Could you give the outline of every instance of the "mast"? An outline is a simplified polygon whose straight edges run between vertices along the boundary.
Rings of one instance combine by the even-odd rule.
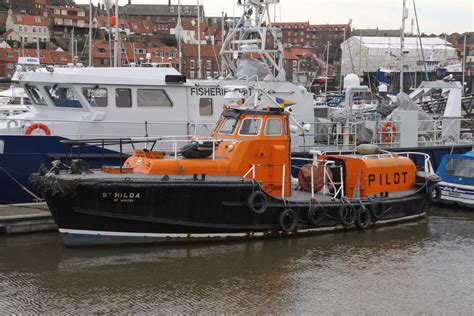
[[[329,58],[329,53],[330,41],[328,41],[327,44],[327,52],[326,63],[325,80],[325,94],[327,95],[328,84],[328,80]]]
[[[402,22],[400,48],[400,92],[404,92],[404,58],[405,38],[405,22],[408,17],[408,10],[406,7],[406,0],[403,0],[403,5]]]
[[[90,0],[89,11],[89,67],[92,67],[92,0]]]
[[[120,67],[120,63],[119,44],[119,5],[118,0],[116,0],[115,5],[115,39],[114,58],[114,66],[116,67]]]
[[[181,15],[181,0],[178,0],[178,25],[177,23],[178,33],[178,70],[181,74],[182,70],[182,47],[181,38],[182,34]]]
[[[221,48],[224,42],[224,35],[225,31],[224,20],[224,11],[222,11],[221,24]],[[224,78],[225,76],[224,70],[225,66],[224,60],[222,58],[221,60],[221,77]]]
[[[202,69],[201,50],[201,41],[200,20],[200,2],[201,1],[197,0],[197,4],[198,10],[197,8],[198,14],[197,18],[198,20],[198,26],[197,30],[198,34],[198,79],[201,79],[202,77]]]
[[[340,72],[340,77],[339,88],[341,94],[342,92],[342,87],[343,79],[342,70],[343,64],[342,53],[341,55]],[[343,43],[347,42],[346,41],[346,29],[344,26]]]
[[[463,51],[462,68],[462,93],[463,97],[465,93],[465,79],[466,69],[465,71],[466,65],[466,47],[467,35],[467,31],[464,35],[464,47]]]

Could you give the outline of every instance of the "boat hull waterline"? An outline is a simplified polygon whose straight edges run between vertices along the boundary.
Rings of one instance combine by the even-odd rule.
[[[261,189],[258,184],[249,180],[237,179],[220,179],[192,180],[188,179],[152,181],[138,180],[121,176],[118,180],[110,181],[78,180],[72,176],[68,179],[59,179],[52,175],[47,176],[36,176],[42,183],[42,192],[59,228],[64,245],[68,247],[116,244],[132,244],[252,239],[289,237],[328,232],[356,229],[356,225],[343,225],[340,219],[340,209],[343,205],[352,204],[359,209],[365,208],[369,211],[373,203],[383,203],[385,210],[378,220],[373,219],[368,227],[389,225],[407,221],[416,221],[423,218],[429,206],[427,195],[423,190],[415,191],[399,196],[372,199],[354,200],[344,202],[324,196],[318,201],[292,199],[283,201],[267,195],[268,201],[266,211],[260,215],[249,207],[248,197],[254,192]],[[297,226],[291,231],[283,230],[279,218],[282,212],[289,209],[293,210],[297,216]],[[307,214],[311,207],[317,207],[322,214],[316,223],[310,221]],[[309,194],[301,193],[305,198]]]

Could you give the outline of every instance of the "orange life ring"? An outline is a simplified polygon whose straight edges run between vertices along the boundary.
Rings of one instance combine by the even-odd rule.
[[[396,126],[393,125],[392,122],[387,122],[382,126],[381,131],[383,141],[388,142],[392,142],[396,140],[396,136],[397,130]]]
[[[51,131],[48,127],[48,126],[42,123],[33,123],[35,124],[31,124],[27,129],[26,128],[25,135],[31,135],[35,129],[40,129],[48,136],[52,135]]]

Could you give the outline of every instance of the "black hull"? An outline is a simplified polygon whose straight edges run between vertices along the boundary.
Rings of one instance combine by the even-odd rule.
[[[315,225],[310,224],[307,215],[311,201],[292,201],[284,203],[280,200],[268,196],[268,207],[262,215],[252,211],[248,204],[248,198],[251,193],[260,189],[258,185],[247,180],[234,179],[224,180],[201,180],[133,181],[77,181],[72,191],[68,181],[58,181],[52,176],[42,188],[44,196],[59,228],[65,245],[71,246],[165,242],[243,239],[290,236],[327,231],[354,229],[354,225],[343,226],[338,216],[342,201],[332,201],[326,197],[317,203],[324,211],[323,218]],[[423,217],[429,206],[425,192],[414,192],[402,197],[390,197],[377,199],[385,204],[386,211],[377,221],[373,221],[370,226],[388,224],[408,220],[415,220]],[[279,217],[282,211],[289,208],[296,212],[298,220],[296,229],[291,232],[284,232],[279,223]],[[362,204],[369,209],[373,200],[351,201],[357,208]]]

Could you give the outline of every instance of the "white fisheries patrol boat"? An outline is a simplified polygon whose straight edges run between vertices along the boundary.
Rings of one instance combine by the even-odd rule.
[[[283,47],[280,42],[281,30],[272,26],[269,7],[279,1],[272,0],[252,1],[238,1],[244,11],[236,27],[230,30],[223,44],[222,53],[225,79],[205,80],[188,80],[174,68],[157,67],[103,68],[85,68],[80,65],[63,68],[53,67],[40,68],[33,65],[19,65],[13,79],[23,87],[30,98],[34,111],[10,117],[0,122],[0,202],[5,203],[15,203],[30,202],[41,199],[38,193],[30,189],[27,184],[28,175],[37,170],[41,164],[49,165],[53,159],[75,156],[60,141],[68,139],[155,137],[165,135],[186,137],[194,135],[209,135],[222,110],[226,94],[231,95],[238,104],[237,98],[245,99],[246,107],[259,102],[272,107],[276,102],[283,108],[292,108],[292,118],[296,127],[292,128],[302,130],[304,125],[296,122],[314,123],[313,96],[304,89],[286,81]],[[104,158],[101,147],[92,147],[81,153],[81,158],[87,160],[92,167],[102,164],[107,159],[119,162],[118,146],[106,146],[109,151]],[[292,150],[313,142],[311,125],[303,136],[294,134],[292,138]],[[276,50],[268,50],[265,45],[270,34],[277,41]],[[171,150],[180,144],[171,141],[167,143]],[[258,61],[252,56],[262,56]],[[270,21],[267,26],[263,21]]]

